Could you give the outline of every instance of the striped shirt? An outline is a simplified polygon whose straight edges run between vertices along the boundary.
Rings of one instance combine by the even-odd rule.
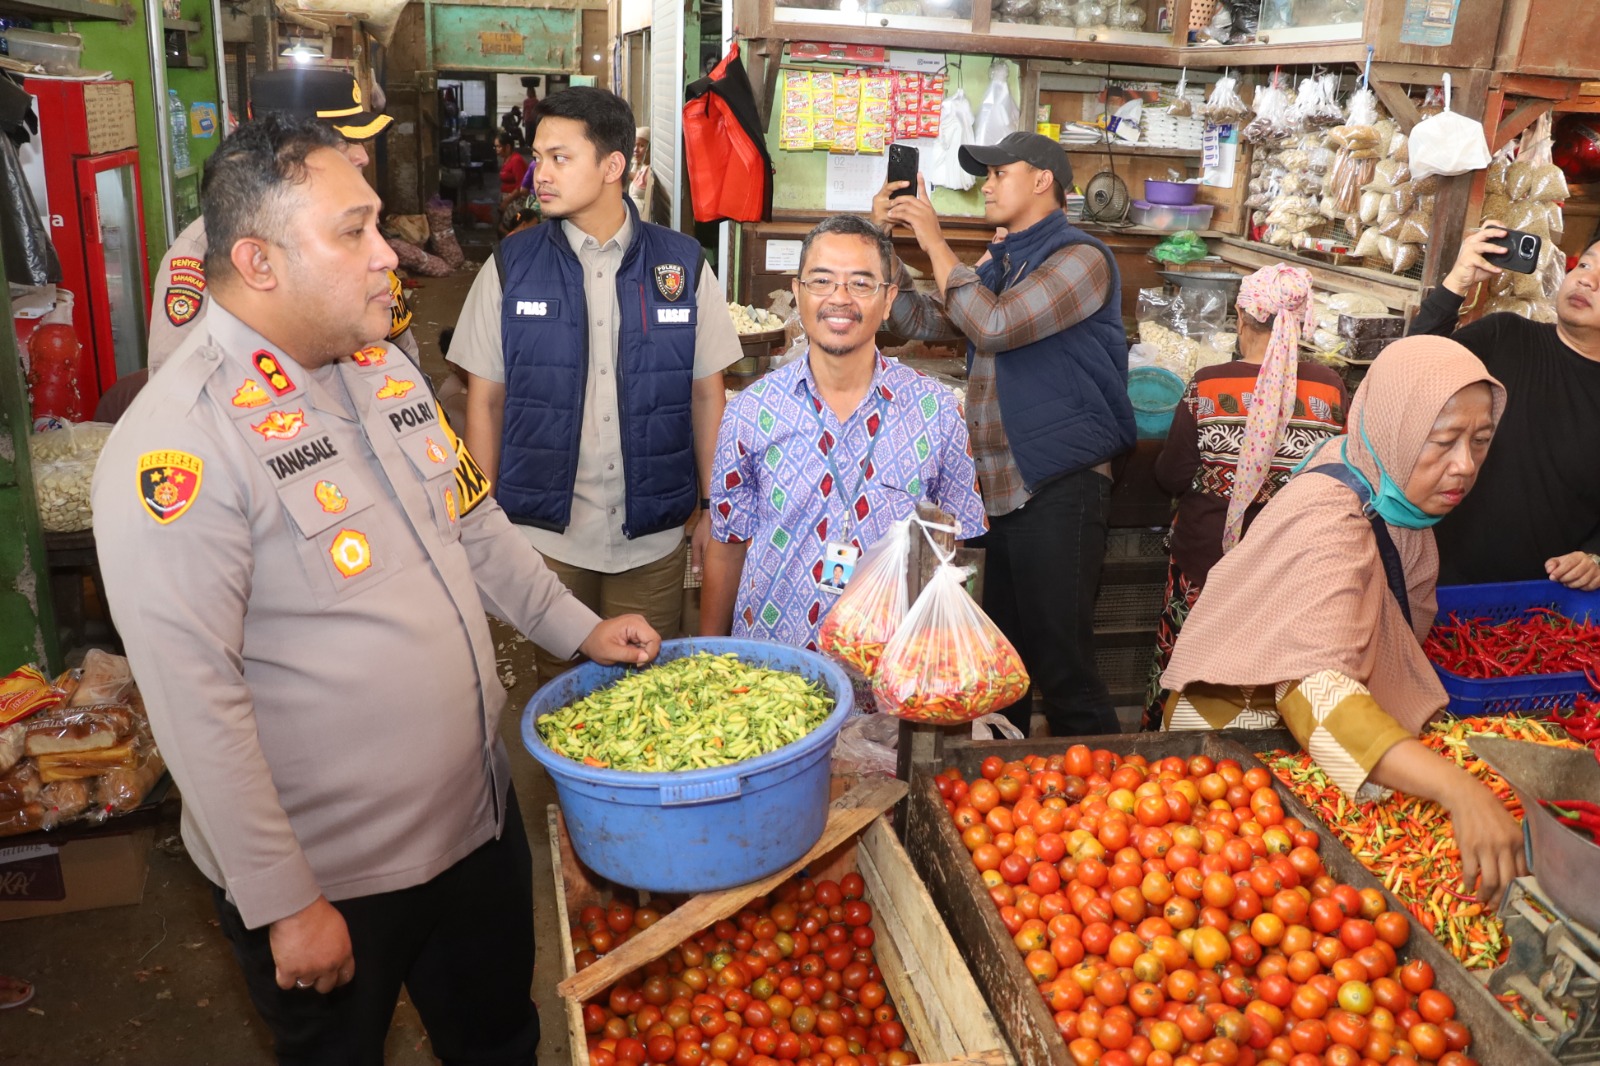
[[[1090,245],[1071,245],[1056,252],[1021,280],[995,293],[982,283],[975,269],[960,264],[949,273],[946,298],[914,292],[912,279],[902,263],[897,263],[896,280],[899,291],[887,325],[894,332],[911,339],[934,341],[966,340],[972,345],[969,366],[966,418],[986,510],[991,517],[1007,514],[1023,506],[1030,497],[1005,434],[996,385],[994,357],[1062,332],[1092,316],[1110,297],[1111,282],[1108,264],[1100,252]]]

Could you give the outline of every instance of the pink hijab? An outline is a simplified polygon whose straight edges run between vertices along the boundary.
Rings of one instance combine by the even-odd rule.
[[[1194,682],[1244,686],[1277,685],[1333,668],[1367,687],[1382,708],[1406,728],[1416,732],[1448,699],[1420,646],[1435,617],[1438,556],[1432,531],[1389,527],[1404,567],[1413,624],[1409,626],[1386,581],[1373,532],[1353,492],[1334,479],[1307,471],[1295,476],[1265,507],[1244,539],[1213,568],[1200,597],[1181,630],[1161,684],[1175,692]],[[1395,342],[1375,361],[1350,406],[1349,426],[1364,426],[1372,447],[1397,483],[1404,487],[1443,406],[1461,389],[1478,382],[1490,385],[1496,422],[1504,411],[1505,389],[1464,346],[1442,337],[1418,336]],[[1377,486],[1378,467],[1357,433],[1329,440],[1310,462],[1311,469],[1347,458]]]
[[[1231,491],[1222,541],[1223,552],[1229,551],[1239,542],[1245,515],[1268,476],[1284,430],[1292,416],[1297,394],[1297,368],[1301,330],[1315,330],[1315,312],[1312,300],[1312,277],[1304,269],[1277,263],[1259,270],[1242,280],[1237,302],[1240,309],[1260,322],[1273,321],[1268,347],[1257,377]]]

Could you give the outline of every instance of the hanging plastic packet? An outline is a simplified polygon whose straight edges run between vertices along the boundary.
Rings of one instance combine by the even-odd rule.
[[[959,84],[940,105],[939,134],[933,147],[924,149],[923,172],[928,184],[964,191],[971,188],[976,179],[959,164],[959,149],[962,144],[975,143],[974,118],[970,104]]]
[[[1194,106],[1187,96],[1186,65],[1180,74],[1180,79],[1175,90],[1173,103],[1167,109],[1169,115],[1176,117],[1192,117],[1194,113]]]
[[[1450,110],[1451,78],[1447,72],[1443,76],[1444,96],[1444,111],[1418,122],[1410,134],[1410,165],[1414,177],[1421,178],[1434,174],[1454,175],[1485,168],[1491,158],[1482,123]]]
[[[966,570],[946,563],[939,566],[883,654],[874,683],[874,691],[880,710],[913,721],[936,724],[964,723],[1011,705],[1028,693],[1029,677],[1016,649],[965,591]]]
[[[1237,91],[1237,79],[1231,76],[1225,75],[1218,79],[1201,110],[1201,117],[1213,125],[1236,124],[1241,122],[1249,115],[1249,111]]]
[[[1010,66],[1004,60],[995,60],[990,69],[990,81],[975,124],[975,143],[982,145],[993,145],[1018,128],[1020,109],[1011,94],[1009,79],[1010,75]]]
[[[869,679],[874,676],[885,647],[903,622],[908,608],[907,581],[911,518],[893,522],[884,537],[870,547],[856,567],[854,575],[820,627],[818,645],[821,651],[852,667]]]
[[[1292,125],[1290,101],[1278,75],[1274,74],[1268,85],[1257,87],[1252,107],[1255,117],[1241,130],[1241,135],[1248,143],[1259,144],[1279,140],[1295,132]]]

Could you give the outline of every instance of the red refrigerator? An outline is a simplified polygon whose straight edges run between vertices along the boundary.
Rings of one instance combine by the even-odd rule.
[[[29,77],[23,85],[35,99],[41,130],[24,160],[38,208],[46,220],[62,269],[61,286],[74,294],[73,326],[93,365],[95,380],[79,383],[91,411],[95,400],[119,378],[144,366],[149,298],[144,219],[132,82],[120,81],[90,82]]]

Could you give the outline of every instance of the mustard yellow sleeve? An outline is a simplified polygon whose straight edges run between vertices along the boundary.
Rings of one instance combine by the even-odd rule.
[[[1281,684],[1277,695],[1277,708],[1287,728],[1341,790],[1353,796],[1386,752],[1394,745],[1413,736],[1381,708],[1364,685],[1335,670],[1324,670],[1300,681]]]

